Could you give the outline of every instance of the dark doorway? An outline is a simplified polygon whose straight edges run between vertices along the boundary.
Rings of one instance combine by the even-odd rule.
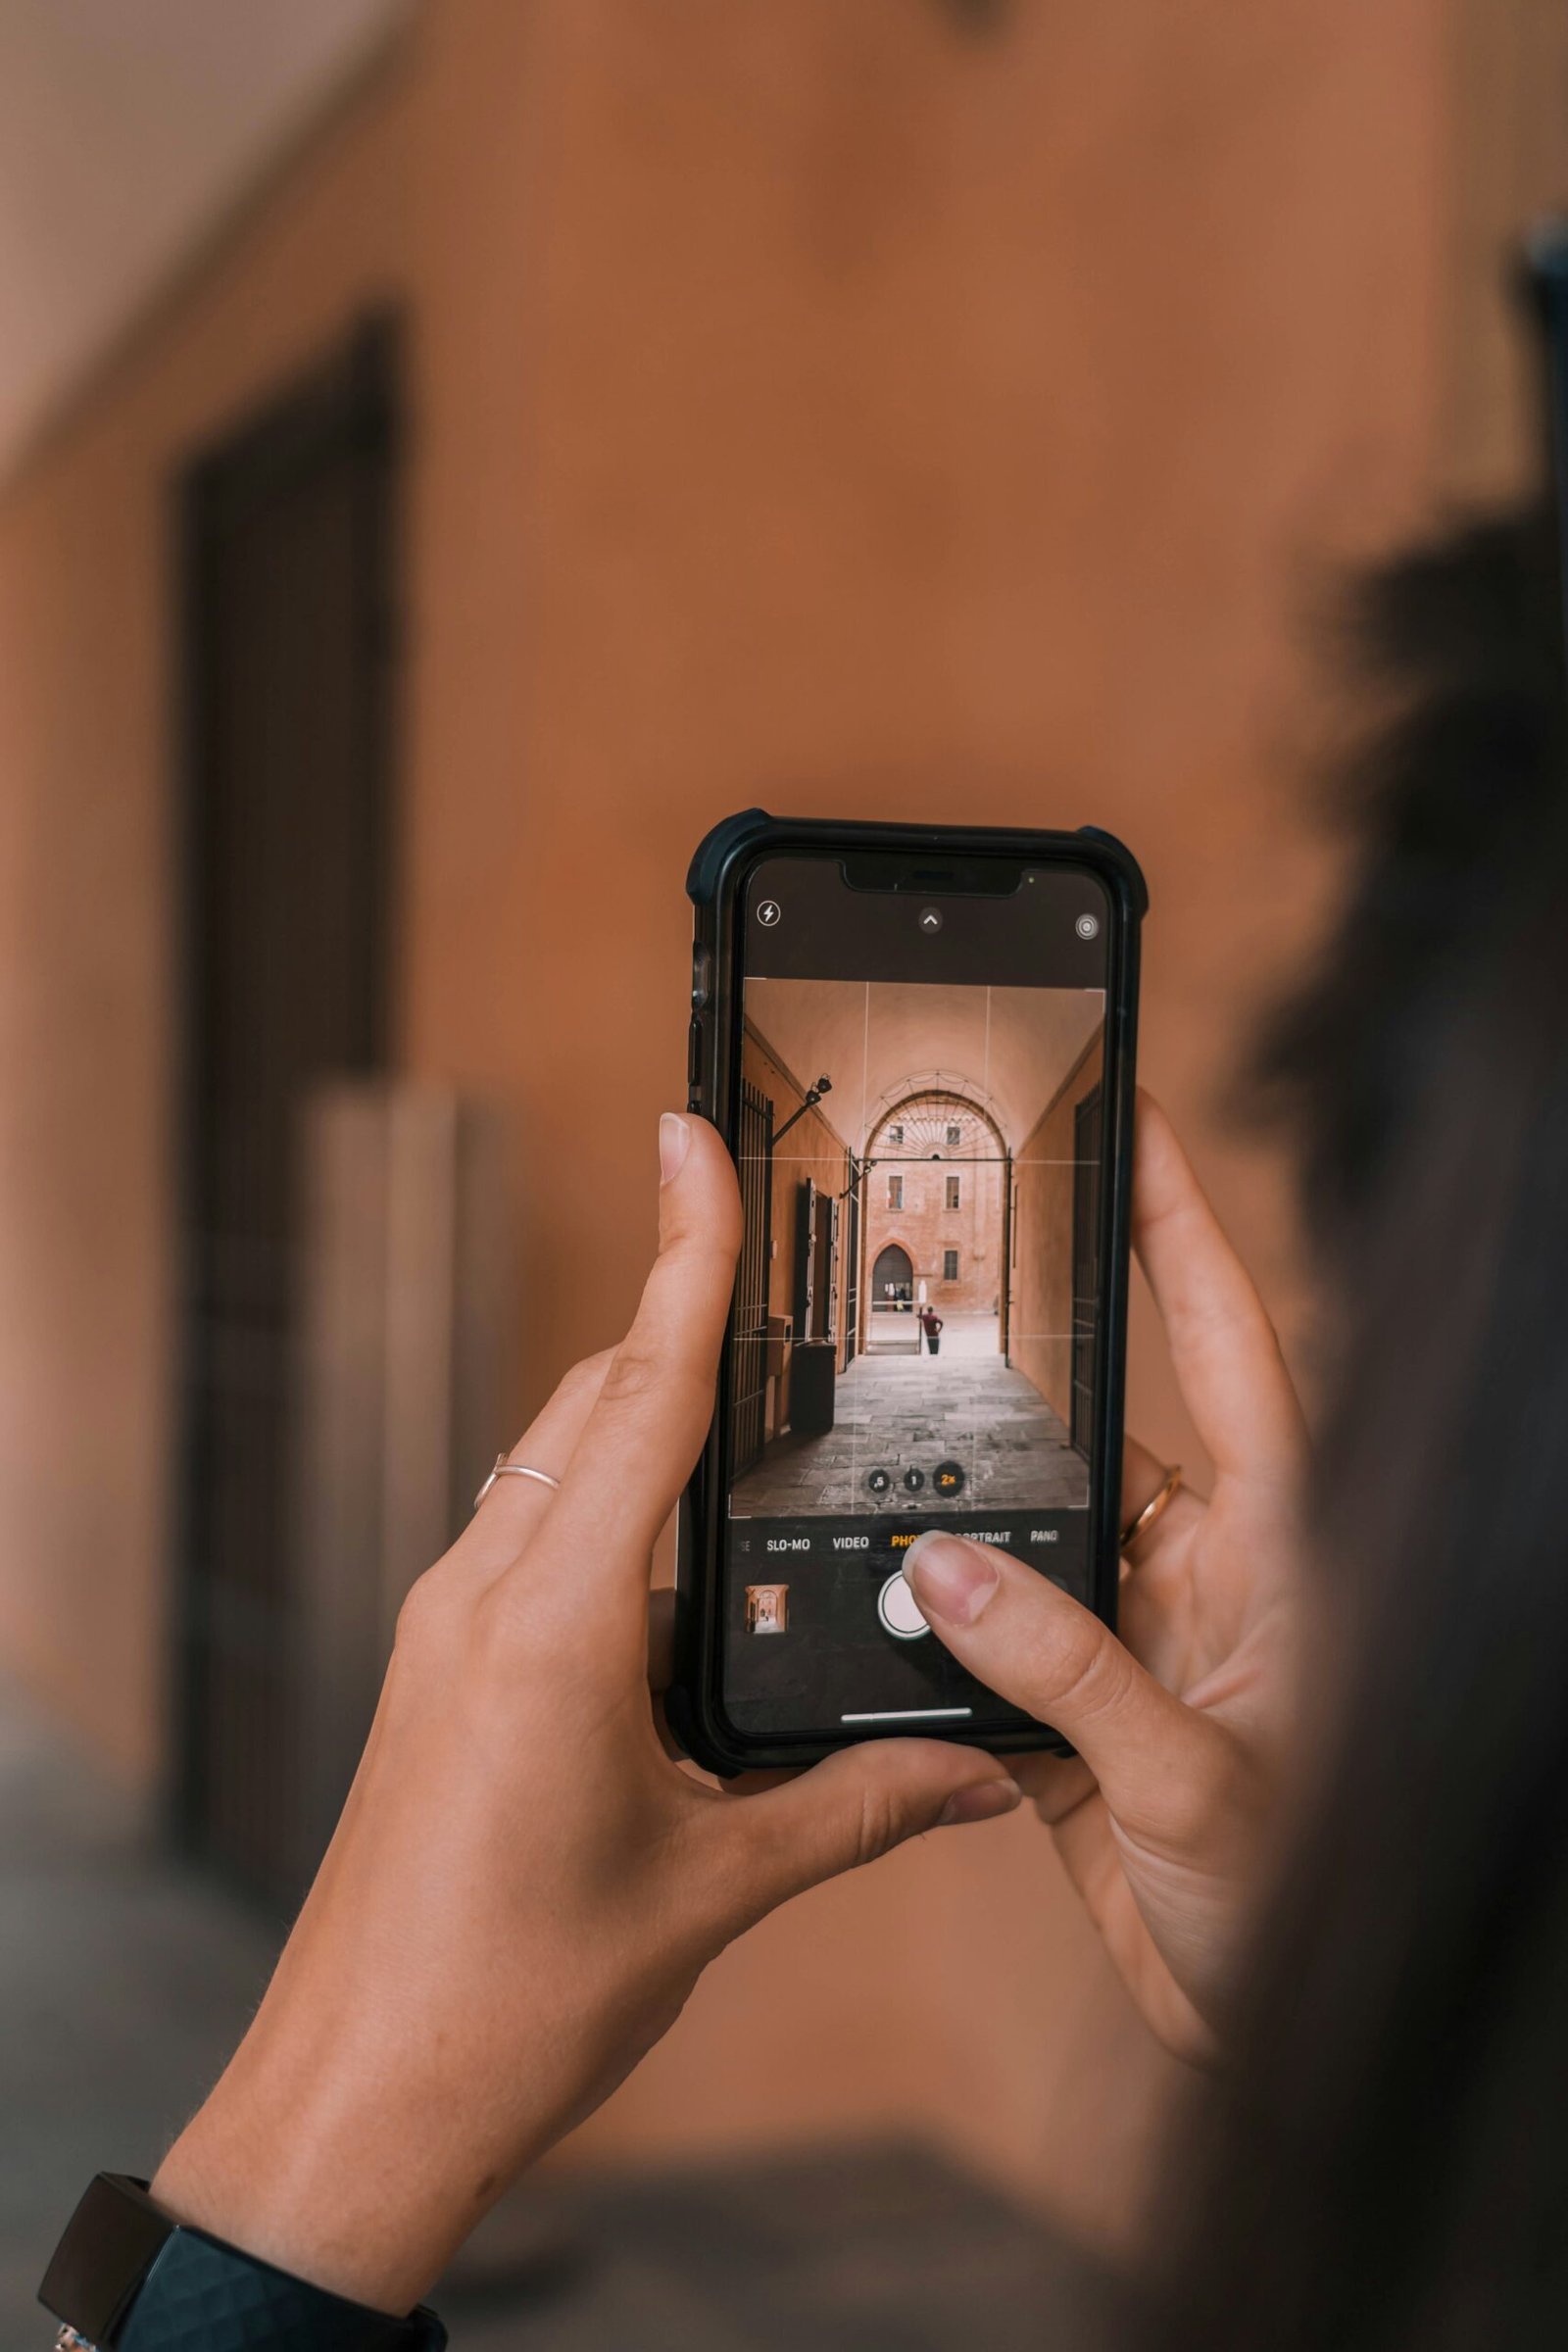
[[[843,1326],[844,1360],[846,1369],[859,1349],[861,1222],[860,1217],[860,1199],[861,1171],[852,1157],[850,1168],[850,1182],[846,1204],[845,1303]]]
[[[818,1301],[823,1296],[820,1237],[824,1222],[819,1213],[820,1197],[813,1179],[805,1178],[796,1187],[796,1234],[792,1304],[794,1344],[800,1346],[818,1337],[815,1327]]]
[[[183,914],[184,945],[183,1473],[177,1819],[185,1845],[263,1890],[289,1897],[300,1870],[290,1765],[297,1726],[297,1594],[292,1581],[291,1409],[298,1308],[294,1229],[298,1117],[308,1091],[326,1077],[374,1074],[387,1064],[398,374],[394,330],[378,320],[359,329],[345,349],[191,465],[179,482],[185,751]]]
[[[742,1083],[739,1171],[743,1209],[743,1235],[735,1292],[733,1379],[735,1383],[733,1477],[739,1478],[760,1458],[764,1442],[772,1250],[773,1102],[750,1082]]]
[[[841,1290],[841,1245],[842,1205],[838,1198],[819,1198],[816,1221],[816,1262],[815,1295],[818,1301],[819,1330],[815,1336],[820,1340],[837,1344],[840,1335]]]
[[[1000,1274],[999,1283],[999,1350],[1004,1362],[1011,1366],[1010,1342],[1015,1215],[1013,1159],[1010,1151],[1004,1154],[1002,1167]]]
[[[1102,1096],[1098,1084],[1075,1107],[1072,1228],[1072,1358],[1070,1435],[1074,1447],[1087,1456],[1092,1440],[1098,1320],[1100,1240],[1100,1165],[1102,1132]]]
[[[873,1311],[894,1309],[903,1311],[912,1307],[913,1280],[912,1264],[907,1252],[899,1245],[889,1244],[879,1251],[872,1271],[871,1299]]]

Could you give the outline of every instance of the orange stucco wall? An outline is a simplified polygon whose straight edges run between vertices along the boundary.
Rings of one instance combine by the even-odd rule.
[[[1226,1217],[1287,1311],[1297,1292],[1277,1168],[1241,1149],[1212,1113],[1240,1020],[1315,914],[1327,869],[1290,818],[1303,571],[1421,514],[1432,483],[1450,98],[1443,0],[1299,0],[1009,10],[981,37],[933,0],[807,0],[736,10],[727,0],[434,0],[405,53],[112,369],[0,505],[0,1650],[136,1776],[158,1768],[165,1634],[171,1283],[168,469],[181,452],[331,336],[368,297],[405,299],[414,371],[401,1035],[408,1063],[514,1107],[524,1411],[566,1360],[621,1328],[653,1238],[656,1115],[682,1095],[686,853],[716,816],[754,800],[804,810],[1109,825],[1137,849],[1152,881],[1143,1065],[1186,1128]],[[669,2041],[579,2139],[590,2153],[910,2122],[934,2128],[1106,2237],[1127,2228],[1159,2076],[1033,1822],[928,1841],[792,1909],[720,1963]],[[1136,1426],[1158,1450],[1195,1459],[1146,1311],[1138,1309],[1132,1390]]]

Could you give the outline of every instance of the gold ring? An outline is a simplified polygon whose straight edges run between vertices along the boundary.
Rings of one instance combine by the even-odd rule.
[[[1124,1554],[1154,1526],[1174,1498],[1183,1484],[1183,1467],[1178,1464],[1169,1469],[1159,1490],[1121,1531],[1119,1549]]]
[[[475,1495],[472,1508],[476,1511],[498,1479],[508,1476],[518,1477],[538,1482],[553,1490],[559,1490],[562,1481],[548,1472],[518,1464],[512,1464],[503,1453],[498,1456],[496,1462]]]

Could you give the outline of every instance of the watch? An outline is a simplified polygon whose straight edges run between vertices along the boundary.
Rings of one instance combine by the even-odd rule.
[[[447,2332],[434,2313],[420,2305],[405,2318],[390,2316],[305,2282],[201,2230],[180,2224],[152,2198],[144,2181],[102,2172],[92,2180],[59,2242],[39,2289],[39,2300],[62,2324],[58,2352],[263,2352],[273,2344],[298,2352],[444,2352]]]

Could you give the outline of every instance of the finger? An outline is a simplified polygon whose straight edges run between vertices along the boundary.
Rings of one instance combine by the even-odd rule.
[[[1098,1792],[1054,1824],[1054,1843],[1065,1870],[1112,1962],[1148,2019],[1166,2045],[1193,2062],[1213,2056],[1214,2036],[1188,1996],[1176,1983],[1150,1931],[1128,1881],[1104,1800]]]
[[[1098,1785],[1082,1757],[1066,1757],[1040,1752],[1009,1757],[1009,1767],[1024,1795],[1033,1802],[1042,1821],[1051,1828],[1057,1825],[1095,1791]]]
[[[1124,1438],[1122,1468],[1121,1510],[1123,1526],[1127,1526],[1138,1513],[1158,1492],[1168,1474],[1169,1466],[1130,1435]]]
[[[1202,1557],[1193,1541],[1207,1512],[1209,1504],[1183,1483],[1156,1516],[1130,1542],[1121,1543],[1123,1565],[1117,1607],[1117,1636],[1137,1660],[1167,1688],[1181,1690],[1192,1675],[1194,1610],[1201,1614],[1204,1584]],[[1165,1466],[1133,1440],[1126,1441],[1127,1490],[1137,1507],[1158,1495],[1168,1475]]]
[[[657,1587],[649,1594],[647,1638],[648,1643],[648,1679],[651,1690],[659,1694],[666,1691],[674,1678],[674,1649],[677,1596],[672,1587]]]
[[[1000,1551],[943,1533],[927,1532],[905,1556],[904,1573],[935,1634],[982,1683],[1068,1739],[1093,1774],[1117,1819],[1133,1834],[1176,1844],[1221,1766],[1227,1737],[1217,1725],[1185,1706],[1147,1672],[1102,1621],[1037,1572]]]
[[[874,1859],[910,1838],[938,1827],[995,1819],[1017,1808],[1021,1793],[1003,1763],[981,1751],[930,1741],[892,1740],[848,1748],[772,1790],[726,1808],[723,1816],[737,1841],[739,1898],[746,1916],[755,1919],[811,1886]]]
[[[1124,1534],[1164,1488],[1172,1468],[1130,1436],[1124,1440],[1121,1507],[1121,1529]],[[1181,1529],[1189,1529],[1206,1510],[1206,1503],[1183,1481],[1156,1521],[1134,1540],[1140,1559],[1151,1558],[1153,1545]]]
[[[562,1481],[599,1397],[613,1355],[608,1349],[573,1366],[508,1455],[507,1460],[542,1471]],[[453,1549],[482,1568],[502,1569],[514,1562],[554,1502],[556,1491],[534,1480],[498,1476]]]
[[[1151,1096],[1139,1091],[1133,1202],[1133,1241],[1163,1321],[1182,1396],[1218,1472],[1234,1475],[1295,1476],[1302,1433],[1299,1410],[1272,1325],[1255,1289],[1215,1216],[1164,1113]]]
[[[657,1691],[651,1693],[652,1720],[657,1739],[665,1756],[677,1763],[684,1764],[687,1760],[686,1749],[669,1725],[662,1694]]]
[[[733,1166],[714,1128],[699,1118],[665,1114],[661,1141],[660,1249],[632,1326],[613,1356],[540,1540],[563,1553],[577,1584],[592,1586],[610,1576],[634,1584],[643,1596],[648,1556],[689,1475],[710,1424],[718,1355],[729,1309],[741,1230],[739,1191]]]

